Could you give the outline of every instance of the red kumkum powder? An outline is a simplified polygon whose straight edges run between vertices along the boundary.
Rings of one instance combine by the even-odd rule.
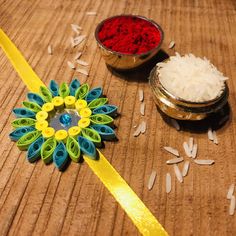
[[[157,27],[152,24],[146,20],[135,17],[129,16],[120,16],[111,19],[104,22],[98,34],[99,39],[104,46],[114,51],[122,53],[131,54],[140,54],[149,51],[157,46],[160,42],[161,38],[161,34]]]

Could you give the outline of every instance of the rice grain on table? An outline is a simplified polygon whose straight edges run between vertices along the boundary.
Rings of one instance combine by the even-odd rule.
[[[190,165],[190,162],[189,161],[185,161],[182,172],[182,176],[184,177],[187,176]]]
[[[141,133],[141,125],[139,125],[133,134],[134,137],[136,137],[140,135]]]
[[[177,178],[180,183],[184,182],[183,181],[183,177],[178,166],[176,165],[178,164],[174,164],[174,171]]]
[[[175,44],[174,40],[173,42],[172,40],[169,44],[168,48],[170,49],[174,48]]]
[[[48,54],[51,55],[52,55],[52,46],[50,44],[48,47]]]
[[[186,155],[189,157],[191,157],[191,155],[192,155],[187,142],[184,142],[183,145],[184,150]]]
[[[214,140],[212,129],[210,126],[208,129],[208,139],[212,141]]]
[[[76,68],[76,71],[86,76],[90,75],[87,73],[89,72],[83,69],[78,68],[77,70]]]
[[[140,125],[141,126],[141,130],[140,128],[142,134],[144,134],[146,131],[147,125],[145,121],[142,121]]]
[[[235,196],[233,195],[230,200],[229,213],[229,215],[234,215],[235,211],[235,207],[236,203]]]
[[[178,157],[180,158],[174,158],[166,161],[166,164],[176,164],[182,162],[184,160],[183,157]]]
[[[78,59],[75,61],[80,65],[84,66],[88,66],[89,64],[85,61]]]
[[[216,133],[216,131],[213,131],[213,143],[217,145],[218,145],[218,139]]]
[[[156,171],[153,170],[149,178],[148,183],[148,187],[147,185],[149,191],[150,190],[154,187],[153,186],[155,181],[156,175]]]
[[[68,66],[72,69],[75,69],[76,68],[74,64],[72,62],[68,61],[67,62]]]
[[[178,132],[180,130],[180,126],[178,122],[174,119],[173,120],[171,117],[170,122],[173,128],[174,127]]]
[[[73,38],[74,42],[74,47],[79,45],[79,44],[83,42],[86,37],[85,35],[83,35]]]
[[[194,141],[192,136],[191,138],[190,136],[188,144],[190,152],[192,152],[193,148]]]
[[[167,173],[166,176],[166,193],[170,193],[171,191],[171,177],[170,173]]]
[[[140,112],[143,117],[145,114],[145,103],[143,101],[140,106]]]
[[[144,98],[144,93],[142,89],[140,89],[139,92],[139,101],[142,102],[143,102]]]
[[[168,152],[178,157],[179,157],[179,153],[178,150],[168,146],[164,146],[163,148]]]
[[[214,164],[214,160],[208,160],[198,159],[193,161],[196,162],[194,163],[201,165],[210,165]]]
[[[78,34],[79,34],[82,29],[81,27],[76,24],[71,24],[71,27],[74,32]]]
[[[231,199],[231,197],[232,197],[234,192],[235,186],[234,184],[231,184],[228,190],[227,195],[227,199]]]
[[[74,57],[74,60],[76,60],[80,58],[82,54],[82,52],[78,52]]]
[[[92,16],[96,16],[97,14],[97,12],[91,11],[90,12],[86,12],[86,15]]]
[[[193,145],[192,153],[191,151],[191,156],[194,160],[196,158],[197,154],[198,147],[196,143]]]

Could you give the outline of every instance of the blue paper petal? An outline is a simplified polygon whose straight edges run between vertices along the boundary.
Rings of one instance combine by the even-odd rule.
[[[16,129],[9,134],[10,139],[14,141],[15,141],[19,140],[22,136],[29,132],[31,132],[35,130],[35,128],[31,126],[23,126],[25,127],[20,127]]]
[[[44,101],[41,96],[35,93],[28,93],[27,96],[28,100],[31,102],[37,103],[40,107],[41,106],[44,104]]]
[[[56,167],[60,170],[62,170],[65,166],[68,160],[68,153],[65,146],[63,142],[59,142],[59,143],[54,151],[53,156],[53,161]]]
[[[96,87],[98,88],[95,88],[91,90],[90,90],[85,99],[86,99],[87,102],[91,102],[93,100],[100,97],[102,94],[102,88],[100,87]]]
[[[18,118],[35,118],[35,113],[32,111],[26,108],[14,108],[13,111],[14,115]]]
[[[75,95],[76,90],[80,87],[80,83],[79,80],[75,79],[73,79],[69,86],[70,91],[70,95],[72,96],[76,96]]]
[[[80,149],[84,154],[92,159],[96,159],[96,149],[94,143],[89,140],[81,136],[78,137],[78,141],[80,148]]]
[[[55,80],[51,80],[49,85],[49,89],[52,94],[55,98],[56,95],[57,97],[59,93],[59,87],[57,83],[56,84]]]
[[[96,124],[95,125],[91,125],[90,127],[98,132],[102,139],[105,140],[111,140],[116,138],[116,136],[114,130],[110,127],[106,125],[102,125]]]
[[[98,107],[93,110],[93,114],[104,114],[108,115],[113,116],[117,113],[117,106],[111,105],[105,105]]]
[[[26,156],[29,162],[31,162],[31,163],[36,161],[36,160],[40,159],[40,152],[42,145],[44,142],[44,138],[41,136],[30,145],[27,152],[27,156]]]

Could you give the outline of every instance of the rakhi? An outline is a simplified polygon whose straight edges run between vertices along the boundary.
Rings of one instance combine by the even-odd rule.
[[[84,160],[103,183],[125,211],[138,229],[142,235],[168,235],[161,225],[135,193],[95,146],[99,146],[102,140],[110,140],[115,138],[115,134],[112,128],[108,126],[114,119],[110,116],[115,115],[117,108],[116,106],[106,104],[108,100],[102,97],[102,88],[95,88],[89,91],[89,84],[80,85],[79,81],[75,79],[68,86],[65,82],[59,86],[55,81],[51,81],[48,89],[33,70],[16,47],[0,28],[0,45],[15,69],[23,81],[30,91],[27,95],[28,101],[23,101],[23,108],[16,108],[12,111],[18,118],[11,123],[15,129],[10,135],[11,139],[17,141],[17,146],[22,150],[27,150],[27,158],[31,163],[41,157],[43,161],[47,164],[53,161],[58,169],[64,169],[69,157],[77,163],[82,152]]]

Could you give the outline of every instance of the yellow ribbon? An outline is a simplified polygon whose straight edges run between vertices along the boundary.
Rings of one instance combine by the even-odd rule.
[[[92,160],[88,157],[84,156],[86,162],[114,197],[119,203],[131,219],[138,229],[142,235],[156,236],[164,236],[168,235],[167,233],[161,225],[135,193],[129,186],[125,181],[119,174],[110,164],[102,154],[98,150],[99,156],[99,160]],[[19,51],[16,47],[3,31],[0,28],[0,45],[6,54],[13,66],[19,74],[21,78],[31,92],[38,92],[40,86],[45,86],[43,82],[40,79],[35,73]]]

